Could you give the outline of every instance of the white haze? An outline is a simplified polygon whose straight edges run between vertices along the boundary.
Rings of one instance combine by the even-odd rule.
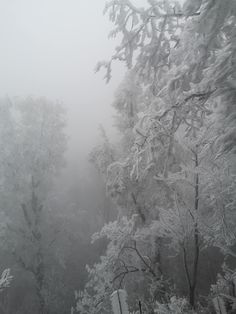
[[[113,81],[107,85],[103,79],[104,73],[94,74],[95,65],[100,60],[108,59],[114,48],[115,42],[106,38],[111,28],[108,18],[103,16],[104,0],[0,0],[0,39],[1,43],[0,60],[0,95],[12,97],[19,96],[44,96],[55,101],[62,102],[68,112],[68,133],[70,138],[69,145],[70,158],[84,158],[91,147],[95,144],[98,137],[98,126],[101,122],[108,132],[112,134],[112,112],[111,104],[114,91],[121,79],[123,72],[120,65],[114,69]]]
[[[108,39],[108,35],[113,26],[103,14],[106,0],[0,0],[0,36],[1,46],[0,55],[0,97],[8,95],[11,99],[16,96],[24,97],[30,95],[37,97],[43,96],[55,101],[62,102],[68,112],[69,158],[76,163],[78,158],[84,159],[91,148],[95,145],[99,137],[98,126],[102,123],[109,135],[114,135],[112,115],[114,114],[111,105],[114,93],[124,73],[124,67],[117,63],[113,69],[113,80],[107,85],[103,79],[104,73],[93,74],[97,61],[109,59],[117,42]],[[138,6],[144,6],[147,0],[134,0]]]

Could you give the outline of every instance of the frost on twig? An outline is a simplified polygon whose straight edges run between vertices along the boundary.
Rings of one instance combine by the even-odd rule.
[[[6,288],[10,286],[10,282],[12,281],[13,277],[14,276],[10,275],[10,269],[6,269],[2,272],[0,280],[0,292]]]

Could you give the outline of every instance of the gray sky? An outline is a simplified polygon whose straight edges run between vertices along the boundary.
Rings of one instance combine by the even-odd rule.
[[[97,128],[99,123],[103,123],[110,132],[112,123],[111,117],[113,113],[110,106],[114,92],[122,77],[123,71],[121,65],[117,65],[114,70],[113,79],[108,86],[102,78],[104,73],[94,74],[94,67],[98,61],[109,58],[115,45],[114,41],[108,40],[107,36],[112,27],[107,18],[102,15],[105,0],[0,0],[0,36],[1,46],[0,55],[0,96],[7,95],[11,97],[32,95],[37,96],[45,96],[53,100],[60,100],[68,110],[68,116],[70,143],[70,151],[74,156],[78,152],[83,155],[95,144],[98,135]]]

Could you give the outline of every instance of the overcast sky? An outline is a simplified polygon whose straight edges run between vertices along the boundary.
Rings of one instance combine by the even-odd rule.
[[[98,123],[103,123],[110,133],[112,122],[111,117],[113,113],[110,106],[114,92],[122,77],[123,71],[121,65],[117,65],[114,72],[113,79],[108,86],[103,79],[104,73],[94,74],[95,65],[100,60],[108,59],[114,48],[115,42],[107,38],[111,25],[107,17],[103,15],[105,0],[0,0],[0,39],[1,43],[0,58],[0,95],[9,97],[30,95],[37,96],[45,96],[53,100],[60,100],[68,110],[68,118],[70,142],[70,152],[84,154],[96,143]]]

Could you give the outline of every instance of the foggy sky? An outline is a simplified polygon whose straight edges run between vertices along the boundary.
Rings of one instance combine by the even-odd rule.
[[[103,79],[104,73],[93,74],[97,61],[109,59],[116,45],[116,40],[109,40],[108,35],[113,26],[108,20],[108,16],[103,16],[103,11],[106,0],[0,0],[0,97],[8,95],[11,99],[16,96],[26,97],[30,95],[38,97],[44,96],[54,101],[58,100],[65,106],[68,112],[69,157],[76,160],[80,155],[84,158],[96,143],[99,137],[98,124],[103,124],[109,135],[114,136],[115,132],[112,128],[114,111],[111,106],[115,89],[117,88],[124,74],[124,67],[119,63],[113,67],[113,80],[107,85]],[[145,5],[146,0],[133,0],[136,5],[141,6]]]
[[[97,126],[102,123],[108,131],[112,133],[112,112],[111,104],[114,91],[122,78],[123,72],[121,65],[117,65],[114,70],[113,80],[107,86],[103,78],[104,73],[94,74],[94,69],[97,62],[101,60],[108,59],[114,49],[115,43],[107,38],[112,26],[109,22],[107,16],[102,16],[105,0],[0,0],[0,38],[1,42],[0,61],[0,96],[44,96],[52,100],[61,101],[68,111],[68,117],[69,151],[73,158],[78,158],[78,154],[84,156],[95,143],[98,136]]]

